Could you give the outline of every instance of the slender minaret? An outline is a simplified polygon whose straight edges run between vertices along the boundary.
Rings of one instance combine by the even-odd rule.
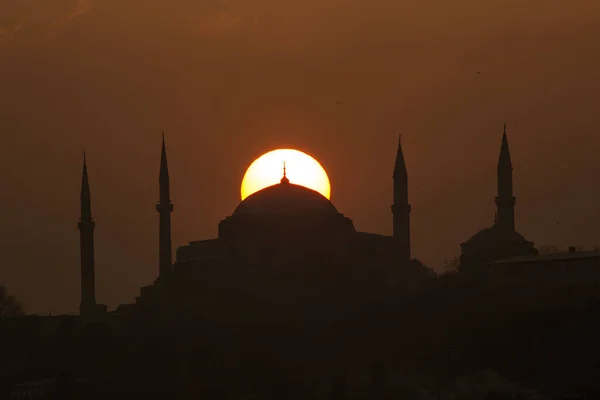
[[[505,122],[497,171],[498,179],[498,194],[495,200],[497,207],[497,217],[496,224],[499,228],[511,231],[515,230],[515,220],[514,211],[516,199],[513,193],[512,164],[509,149],[506,131],[506,124]]]
[[[165,141],[163,132],[162,139],[162,145],[160,171],[159,175],[160,199],[155,209],[159,212],[159,279],[167,276],[171,269],[172,259],[171,236],[171,219],[170,215],[173,210],[173,205],[170,200],[170,189],[168,168]]]
[[[393,215],[393,236],[396,248],[396,253],[400,262],[407,263],[411,260],[410,243],[410,215],[411,207],[408,203],[408,179],[406,167],[401,145],[401,141],[399,137],[398,147],[393,176],[393,204],[391,208]]]
[[[81,192],[80,201],[81,199],[81,214],[78,226],[80,233],[81,274],[81,292],[80,315],[85,316],[92,314],[96,308],[95,291],[94,249],[94,241],[93,234],[95,226],[91,211],[91,200],[87,169],[85,153],[84,152]]]

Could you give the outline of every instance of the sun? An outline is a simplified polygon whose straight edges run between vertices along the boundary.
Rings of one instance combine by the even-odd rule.
[[[300,151],[292,149],[277,149],[264,154],[255,160],[248,168],[242,181],[241,188],[241,200],[264,188],[280,183],[283,173],[283,167],[285,161],[286,175],[290,183],[306,187],[318,192],[329,200],[331,191],[330,182],[326,172],[319,162],[309,155]]]

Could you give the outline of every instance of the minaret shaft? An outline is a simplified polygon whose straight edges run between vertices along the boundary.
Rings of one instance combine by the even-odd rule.
[[[79,221],[80,239],[81,269],[81,297],[80,310],[89,308],[90,305],[96,305],[95,292],[95,263],[93,230],[94,230],[95,225],[94,221]]]
[[[395,242],[396,254],[400,262],[407,263],[411,260],[410,237],[410,217],[411,207],[408,201],[408,176],[404,158],[400,141],[399,141],[393,176],[393,198],[394,202],[392,206],[393,220],[393,237]]]

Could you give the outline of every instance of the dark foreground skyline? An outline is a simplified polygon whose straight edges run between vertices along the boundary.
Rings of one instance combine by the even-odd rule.
[[[93,3],[77,15],[75,4],[65,1],[51,5],[1,2],[0,41],[2,84],[0,113],[6,149],[0,163],[3,190],[0,241],[3,258],[0,275],[30,312],[74,312],[78,303],[78,214],[81,150],[86,148],[93,187],[96,245],[97,297],[112,306],[129,299],[142,282],[151,282],[156,270],[157,148],[163,128],[168,136],[173,201],[178,205],[172,216],[174,246],[216,235],[215,224],[239,203],[239,184],[247,166],[262,153],[277,147],[293,147],[313,155],[323,164],[332,181],[332,201],[363,230],[390,234],[391,167],[395,158],[389,147],[401,131],[409,171],[413,254],[438,271],[444,261],[460,254],[459,244],[493,219],[497,153],[503,120],[507,121],[515,172],[514,183],[517,198],[517,229],[538,245],[589,245],[600,244],[600,192],[597,184],[598,118],[595,94],[600,90],[599,6],[590,2],[538,2],[528,10],[517,8],[518,2],[478,4],[465,0],[458,4],[430,4],[407,2],[397,5],[381,1],[350,5],[340,1],[317,7],[317,1],[285,6],[263,1],[250,5],[234,2],[218,6],[157,3],[155,8],[141,9],[132,2]]]

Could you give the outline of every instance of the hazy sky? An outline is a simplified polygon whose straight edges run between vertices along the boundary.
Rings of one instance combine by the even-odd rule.
[[[493,222],[497,163],[503,123],[506,119],[515,177],[517,230],[538,245],[600,245],[600,2],[593,0],[307,0],[293,3],[279,0],[53,0],[0,0],[0,125],[3,145],[0,160],[0,283],[6,283],[31,312],[76,312],[79,302],[79,234],[77,229],[82,151],[86,148],[95,220],[97,299],[111,307],[134,300],[141,286],[152,283],[158,271],[158,217],[156,211],[161,130],[166,130],[172,186],[174,247],[196,240],[215,237],[219,220],[231,214],[239,200],[239,185],[247,167],[258,155],[277,147],[294,147],[314,155],[330,173],[333,203],[363,231],[391,234],[392,172],[398,133],[402,133],[406,161],[409,171],[413,254],[435,269],[460,252],[460,243]]]

